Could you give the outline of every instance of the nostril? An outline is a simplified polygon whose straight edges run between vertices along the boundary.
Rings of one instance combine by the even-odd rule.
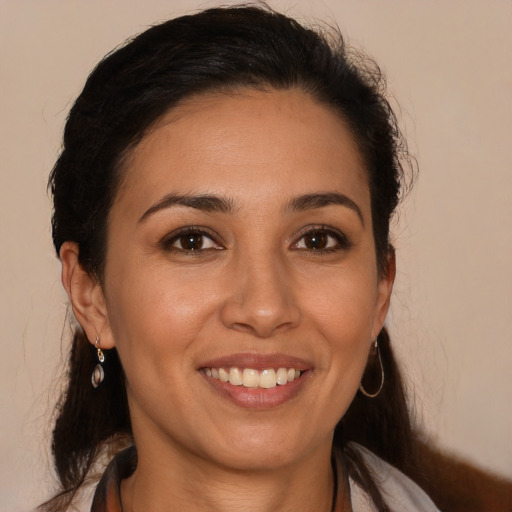
[[[294,322],[287,321],[279,323],[272,320],[269,322],[254,321],[249,323],[237,322],[232,323],[229,327],[232,329],[242,333],[246,333],[259,338],[266,338],[291,328],[294,326]]]
[[[236,322],[231,325],[231,328],[237,331],[247,333],[253,333],[254,329],[251,325],[237,322]]]

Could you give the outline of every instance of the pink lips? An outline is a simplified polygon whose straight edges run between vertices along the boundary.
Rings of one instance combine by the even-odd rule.
[[[293,399],[301,392],[311,373],[312,365],[302,359],[288,356],[283,354],[271,354],[267,355],[244,353],[242,354],[235,354],[206,361],[199,368],[201,376],[207,381],[213,391],[237,405],[244,408],[261,409],[266,409],[279,406]],[[272,368],[276,369],[281,367],[301,370],[301,376],[293,381],[269,389],[257,388],[247,388],[243,386],[236,386],[207,376],[203,369],[208,368],[232,368],[230,367],[247,368],[262,370]]]
[[[262,370],[268,368],[274,368],[283,367],[294,368],[300,370],[306,370],[311,369],[312,365],[303,359],[298,358],[282,354],[266,354],[244,353],[238,354],[231,354],[227,356],[217,358],[206,361],[201,364],[201,368],[217,368],[221,367],[228,368],[232,367],[251,368],[258,370]]]

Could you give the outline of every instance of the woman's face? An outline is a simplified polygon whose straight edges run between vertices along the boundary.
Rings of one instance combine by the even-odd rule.
[[[364,369],[369,347],[383,326],[393,279],[377,274],[367,178],[351,134],[340,118],[299,90],[261,92],[243,91],[236,95],[210,94],[187,100],[163,117],[125,161],[122,183],[110,214],[104,286],[106,326],[99,328],[103,346],[116,345],[126,374],[129,404],[135,438],[140,452],[183,454],[237,469],[283,466],[330,448],[333,429],[352,401]]]

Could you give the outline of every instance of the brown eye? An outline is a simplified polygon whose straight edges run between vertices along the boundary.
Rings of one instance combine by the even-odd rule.
[[[332,229],[316,228],[304,233],[293,246],[294,249],[310,251],[313,252],[326,253],[350,248],[351,244],[344,234],[337,230]]]
[[[321,250],[326,248],[328,244],[329,238],[327,234],[323,232],[311,232],[304,236],[304,243],[306,248],[312,250]]]
[[[198,251],[204,251],[210,249],[220,248],[212,239],[211,237],[201,232],[195,231],[186,231],[165,243],[166,246],[175,250],[189,252]]]
[[[177,241],[177,242],[182,249],[189,251],[199,250],[203,248],[204,238],[202,234],[198,233],[190,233],[181,236]]]

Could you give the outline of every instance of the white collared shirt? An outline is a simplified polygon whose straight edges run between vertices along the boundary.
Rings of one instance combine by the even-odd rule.
[[[440,512],[433,502],[421,488],[403,473],[380,458],[364,447],[356,443],[350,443],[361,455],[370,469],[378,487],[381,492],[386,503],[392,512]],[[350,489],[353,512],[378,512],[367,492],[350,478]]]

